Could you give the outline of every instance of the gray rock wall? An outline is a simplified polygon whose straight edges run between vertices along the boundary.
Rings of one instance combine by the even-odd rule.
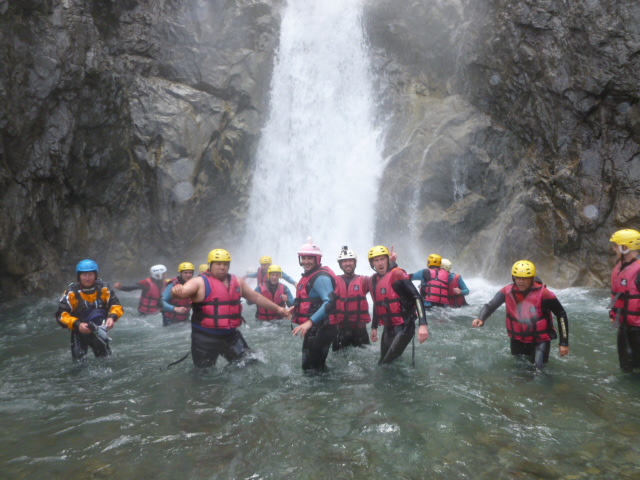
[[[103,277],[138,279],[155,262],[203,261],[200,245],[226,244],[242,233],[256,142],[264,121],[282,0],[113,0],[0,0],[0,282],[5,296],[23,293],[48,293],[73,278],[73,267],[80,258],[93,257],[103,265]],[[545,281],[553,285],[599,285],[606,283],[611,260],[608,238],[615,229],[640,226],[637,204],[640,196],[640,112],[639,99],[640,6],[629,0],[532,1],[484,0],[366,0],[365,25],[379,82],[380,122],[387,125],[385,151],[389,164],[380,191],[376,239],[406,253],[407,267],[418,267],[431,250],[452,258],[461,273],[506,279],[509,266],[521,257],[536,261]]]
[[[143,278],[151,264],[166,262],[171,272],[179,258],[200,264],[206,258],[195,258],[203,241],[224,242],[237,233],[247,201],[251,159],[267,101],[267,88],[278,31],[277,1],[167,0],[62,1],[0,0],[0,280],[4,294],[45,293],[73,279],[75,263],[82,258],[93,257],[102,265],[104,278]]]
[[[507,279],[510,265],[521,257],[535,261],[546,282],[557,286],[606,284],[613,259],[607,239],[618,228],[640,228],[638,209],[640,177],[638,122],[638,85],[640,50],[640,6],[632,1],[474,1],[456,0],[395,2],[385,0],[368,2],[368,29],[380,79],[381,100],[394,117],[386,145],[390,166],[381,191],[379,237],[384,241],[398,243],[410,252],[417,238],[422,253],[439,252],[453,260],[465,273]],[[399,243],[396,231],[404,234]]]

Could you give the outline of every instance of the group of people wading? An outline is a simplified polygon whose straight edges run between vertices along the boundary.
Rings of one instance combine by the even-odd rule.
[[[261,321],[272,321],[285,318],[294,322],[293,335],[302,336],[302,368],[306,371],[324,371],[329,351],[338,351],[351,346],[362,347],[378,341],[378,328],[382,326],[380,364],[388,364],[400,357],[414,337],[417,319],[419,344],[428,340],[427,312],[434,308],[463,306],[470,291],[460,276],[451,272],[451,262],[436,254],[429,255],[426,269],[410,274],[396,265],[397,255],[381,244],[368,250],[369,265],[375,272],[372,276],[356,275],[357,255],[345,245],[336,259],[343,274],[339,275],[323,264],[321,248],[310,239],[297,252],[299,263],[305,270],[297,283],[267,256],[261,257],[259,271],[241,278],[229,273],[232,257],[226,249],[213,249],[208,256],[208,263],[199,267],[200,274],[195,277],[195,266],[188,262],[181,263],[176,278],[166,280],[167,268],[159,264],[150,268],[150,276],[134,285],[124,286],[117,282],[114,287],[126,291],[142,289],[138,311],[145,315],[163,312],[163,325],[191,321],[192,331],[191,356],[196,367],[213,367],[220,355],[230,362],[241,359],[251,350],[239,329],[244,320],[242,316],[242,297],[250,304],[256,304],[256,318]],[[551,341],[559,337],[559,352],[562,357],[569,353],[569,332],[567,315],[559,300],[537,277],[535,264],[521,259],[512,266],[512,283],[501,289],[472,322],[472,327],[482,327],[490,315],[502,304],[506,304],[506,325],[513,355],[524,355],[539,369],[548,362]],[[108,330],[112,329],[124,312],[115,292],[99,279],[97,262],[87,259],[79,262],[76,269],[77,281],[69,286],[60,301],[56,319],[61,326],[71,331],[71,349],[73,360],[83,359],[90,347],[96,356],[110,355]],[[612,274],[612,297],[610,316],[618,328],[618,349],[620,365],[625,372],[640,366],[640,231],[627,229],[616,232],[611,238],[619,260]],[[279,281],[283,278],[296,287],[295,300],[287,287]],[[258,284],[254,290],[244,281],[247,276],[257,278]],[[557,319],[558,331],[554,328],[553,315]],[[419,290],[414,284],[414,279],[420,282]],[[367,294],[373,304],[370,310]],[[371,322],[370,336],[366,330]]]

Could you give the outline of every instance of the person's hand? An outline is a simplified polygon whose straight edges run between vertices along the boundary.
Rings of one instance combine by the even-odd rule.
[[[182,284],[177,284],[172,288],[171,293],[172,297],[181,298],[185,298],[184,293],[184,288]]]
[[[474,319],[472,322],[472,327],[481,327],[484,325],[484,321],[483,321],[480,319]]]
[[[377,329],[372,329],[371,332],[371,341],[373,342],[377,342],[378,340],[378,336]]]
[[[282,301],[286,302],[288,300],[288,296],[285,294],[283,294],[280,296]]]
[[[453,291],[456,295],[460,295],[462,292],[461,288],[455,287],[454,286]]]
[[[418,339],[420,344],[424,343],[429,337],[429,333],[427,325],[420,325],[419,328],[418,335]]]
[[[398,254],[394,251],[394,246],[392,245],[389,257],[391,262],[397,263]]]
[[[290,320],[292,315],[290,310],[286,308],[282,307],[281,306],[277,313],[283,318],[287,318],[285,319]]]
[[[313,325],[313,323],[310,319],[294,329],[293,332],[292,332],[294,336],[300,335],[302,337],[306,336],[307,333]]]
[[[80,323],[78,327],[79,334],[80,333],[84,334],[88,334],[92,333],[92,330],[90,329],[86,323]]]
[[[187,314],[189,310],[187,307],[182,307],[178,306],[180,307],[175,307],[174,310],[177,313],[183,315],[183,314]]]
[[[108,330],[112,329],[115,325],[115,320],[114,322],[113,318],[109,317],[110,318],[107,318],[105,325],[107,327],[107,331]]]
[[[561,357],[565,356],[569,354],[569,346],[559,346],[559,352]]]
[[[121,282],[117,282],[114,284],[114,288],[120,290],[122,286]]]

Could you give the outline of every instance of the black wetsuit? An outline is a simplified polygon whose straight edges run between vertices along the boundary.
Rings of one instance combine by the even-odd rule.
[[[522,355],[528,357],[529,361],[539,368],[542,368],[548,362],[550,351],[550,340],[527,343],[510,337],[511,355]],[[542,311],[550,315],[549,311],[556,316],[558,323],[560,335],[559,346],[568,346],[568,335],[569,335],[567,315],[559,300],[555,298],[545,299],[542,300]],[[501,289],[488,303],[483,306],[478,318],[484,322],[488,319],[490,315],[506,301],[506,297]],[[521,292],[525,297],[528,292]]]
[[[421,296],[410,279],[407,278],[398,280],[392,284],[392,288],[396,294],[401,298],[402,314],[405,324],[392,326],[385,326],[381,338],[381,355],[378,364],[388,364],[400,357],[413,338],[415,333],[415,320],[417,316],[420,325],[427,325],[427,321]],[[371,279],[371,288],[372,296],[375,302],[374,292],[376,283],[379,279],[379,275],[374,275]],[[374,313],[372,321],[372,329],[378,329],[379,318],[374,306]]]

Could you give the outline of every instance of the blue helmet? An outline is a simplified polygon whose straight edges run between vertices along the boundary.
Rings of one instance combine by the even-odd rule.
[[[83,272],[90,272],[95,271],[97,274],[99,269],[98,265],[95,261],[88,259],[84,259],[86,260],[82,260],[77,264],[76,271],[77,275],[78,275]]]

